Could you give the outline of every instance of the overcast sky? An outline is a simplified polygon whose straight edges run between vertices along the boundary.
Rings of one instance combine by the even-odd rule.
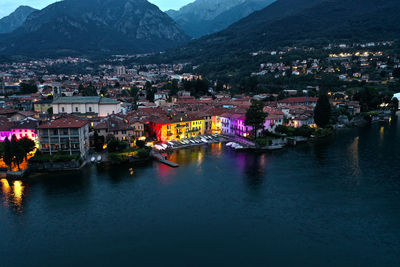
[[[4,17],[14,11],[18,6],[23,5],[27,5],[39,9],[41,9],[52,3],[58,0],[0,0],[0,18]],[[195,1],[193,0],[147,0],[157,5],[160,9],[164,11],[170,9],[178,9],[184,5],[188,3]]]

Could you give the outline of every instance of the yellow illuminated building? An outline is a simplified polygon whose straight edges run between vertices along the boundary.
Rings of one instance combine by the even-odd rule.
[[[175,121],[154,121],[150,123],[150,129],[152,133],[156,135],[157,139],[165,142],[175,140],[179,140],[189,138],[193,138],[202,135],[204,135],[205,131],[205,123],[204,119],[190,119],[186,117],[180,117],[177,122]]]

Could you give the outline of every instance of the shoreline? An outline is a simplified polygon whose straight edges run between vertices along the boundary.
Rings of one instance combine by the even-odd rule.
[[[232,147],[232,150],[236,152],[248,152],[263,153],[267,152],[280,151],[286,148],[295,147],[301,144],[307,144],[319,139],[322,139],[333,135],[337,132],[363,127],[369,124],[372,125],[378,123],[388,123],[388,121],[373,120],[372,122],[364,121],[342,127],[334,127],[328,135],[309,137],[309,138],[298,136],[280,138],[285,141],[277,145],[263,146],[265,147],[250,146],[241,142],[236,138],[244,138],[240,137],[223,135],[218,136],[218,141],[214,139],[212,141],[205,143],[195,143],[183,144],[173,147],[169,145],[167,149],[160,151],[153,148],[152,151],[161,154],[169,154],[175,151],[195,147],[199,147],[204,145],[221,144],[226,144],[230,142],[240,143],[246,147],[236,149]],[[75,168],[32,168],[30,165],[27,169],[16,172],[3,172],[1,173],[7,177],[5,178],[12,180],[28,178],[34,176],[62,172],[80,172],[86,167],[94,165],[125,165],[130,164],[131,168],[137,165],[149,163],[153,161],[157,161],[163,163],[150,155],[147,159],[131,159],[126,162],[114,162],[109,160],[98,162],[90,162],[89,159],[84,160],[80,166]],[[294,144],[287,141],[295,139]],[[54,162],[48,164],[52,165]],[[246,140],[252,142],[254,141]]]

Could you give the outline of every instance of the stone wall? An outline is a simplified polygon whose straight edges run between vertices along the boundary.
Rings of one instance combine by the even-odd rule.
[[[37,163],[37,162],[28,164],[31,171],[35,171],[42,172],[40,171],[47,172],[57,171],[70,170],[75,170],[80,169],[82,165],[81,164],[79,160],[72,160],[74,161],[62,162],[49,162]]]

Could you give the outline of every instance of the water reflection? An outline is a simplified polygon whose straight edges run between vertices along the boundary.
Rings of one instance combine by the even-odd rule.
[[[242,173],[246,183],[250,189],[254,190],[258,190],[261,186],[264,180],[267,163],[267,159],[268,155],[264,153],[262,154],[252,152],[248,153],[239,153],[233,152],[236,153],[234,156],[235,157],[236,165],[241,173]]]
[[[359,136],[358,136],[354,138],[354,140],[349,147],[349,153],[351,161],[350,162],[351,164],[352,176],[357,177],[361,176],[362,173],[361,172],[359,160]]]
[[[12,181],[12,187],[7,179],[1,179],[0,182],[1,182],[3,199],[3,204],[5,207],[9,207],[14,208],[17,212],[22,212],[23,208],[23,200],[25,187],[22,181]]]

